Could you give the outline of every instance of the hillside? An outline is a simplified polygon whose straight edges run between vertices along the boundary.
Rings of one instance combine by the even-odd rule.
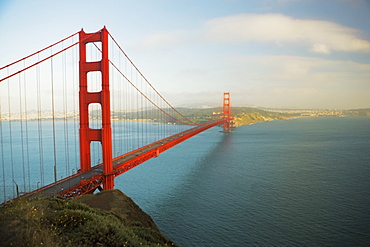
[[[286,119],[300,116],[301,115],[297,114],[279,113],[266,111],[260,109],[247,107],[233,107],[232,109],[234,117],[234,120],[235,126],[246,125],[258,122],[270,121],[275,120]]]
[[[232,114],[234,117],[234,126],[246,125],[251,123],[267,121],[290,118],[300,116],[299,114],[278,113],[265,111],[260,109],[248,107],[232,107]],[[193,108],[180,108],[179,111],[185,116],[194,121],[198,123],[206,122],[212,118],[212,116],[218,115],[222,115],[222,108],[207,108],[203,109]]]
[[[354,109],[345,111],[345,114],[348,116],[365,116],[369,117],[370,115],[370,108],[365,108],[363,109]]]
[[[75,199],[67,199],[59,197],[41,198],[36,198],[32,199],[22,198],[0,208],[0,215],[1,219],[0,230],[0,246],[7,246],[98,246],[152,246],[159,245],[176,246],[175,244],[160,233],[157,227],[149,215],[144,212],[128,197],[118,190],[106,191],[93,195],[85,195]]]
[[[232,107],[232,114],[236,120],[235,122],[237,126],[257,122],[288,118],[291,117],[298,116],[298,114],[294,114],[270,112],[262,110],[256,108],[246,107]],[[200,124],[208,121],[215,117],[222,116],[222,108],[218,107],[214,107],[212,108],[177,108],[178,111],[183,115],[194,122]],[[126,120],[162,122],[174,122],[174,119],[167,117],[164,119],[157,119],[162,114],[155,110],[150,110],[146,111],[130,112],[126,113],[114,112],[112,114],[112,119],[117,120]],[[167,112],[171,112],[171,109],[162,109]]]

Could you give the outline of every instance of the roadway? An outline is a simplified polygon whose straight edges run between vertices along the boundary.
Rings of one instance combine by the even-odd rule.
[[[179,133],[148,145],[113,159],[113,175],[117,176],[133,168],[151,158],[156,157],[161,153],[189,138],[205,130],[221,124],[226,120],[219,120],[206,124],[197,126],[188,130]],[[90,171],[83,172],[79,172],[70,176],[23,195],[20,197],[39,197],[50,196],[60,194],[64,194],[68,191],[90,181],[90,184],[97,177],[102,177],[104,176],[102,163],[99,165],[92,167]],[[102,180],[97,179],[90,192],[100,187]],[[76,192],[68,192],[72,194]],[[75,196],[80,195],[80,191],[79,194]]]

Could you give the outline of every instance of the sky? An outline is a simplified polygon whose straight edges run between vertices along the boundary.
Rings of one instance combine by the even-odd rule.
[[[90,0],[0,0],[0,67],[32,53],[76,32],[82,28],[87,32],[99,31],[104,25],[150,82],[172,105],[180,107],[217,106],[221,104],[223,92],[230,92],[231,106],[248,106],[274,108],[356,109],[370,107],[370,0],[166,0],[108,0],[104,1]]]

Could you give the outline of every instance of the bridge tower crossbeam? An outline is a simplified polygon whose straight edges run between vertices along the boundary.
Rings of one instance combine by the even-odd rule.
[[[80,131],[80,160],[81,172],[91,171],[91,160],[90,145],[92,141],[99,141],[102,147],[103,169],[104,176],[103,187],[106,190],[110,190],[114,188],[114,179],[112,161],[112,132],[111,127],[110,104],[109,73],[108,42],[108,32],[105,27],[96,33],[85,33],[83,29],[79,33],[79,54],[80,58],[79,65],[79,97]],[[89,127],[89,104],[98,102],[101,106],[102,118],[102,129],[93,129]],[[100,61],[86,61],[86,44],[95,42],[101,42],[101,49],[102,55]],[[89,92],[87,74],[94,71],[101,72],[101,91],[97,92]]]

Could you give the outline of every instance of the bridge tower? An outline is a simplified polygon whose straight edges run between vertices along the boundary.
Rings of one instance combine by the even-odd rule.
[[[223,125],[223,132],[231,132],[230,126],[230,122],[232,119],[231,115],[230,100],[230,94],[229,92],[225,92],[224,94],[223,101],[223,118],[227,120]]]
[[[91,158],[90,147],[92,141],[99,141],[102,147],[103,165],[103,170],[105,178],[103,184],[104,190],[110,190],[114,188],[114,175],[112,175],[113,168],[112,163],[112,136],[110,110],[109,68],[108,47],[108,32],[105,27],[96,33],[85,33],[83,29],[79,32],[79,54],[80,58],[79,65],[79,104],[80,126],[79,132],[80,136],[80,161],[81,171],[83,172],[91,170]],[[92,129],[89,125],[89,113],[88,109],[90,103],[98,103],[101,105],[102,121],[102,129]],[[93,42],[101,42],[101,47],[102,55],[100,61],[86,61],[86,45]],[[97,71],[101,73],[101,91],[97,92],[89,92],[87,74],[94,71]]]

